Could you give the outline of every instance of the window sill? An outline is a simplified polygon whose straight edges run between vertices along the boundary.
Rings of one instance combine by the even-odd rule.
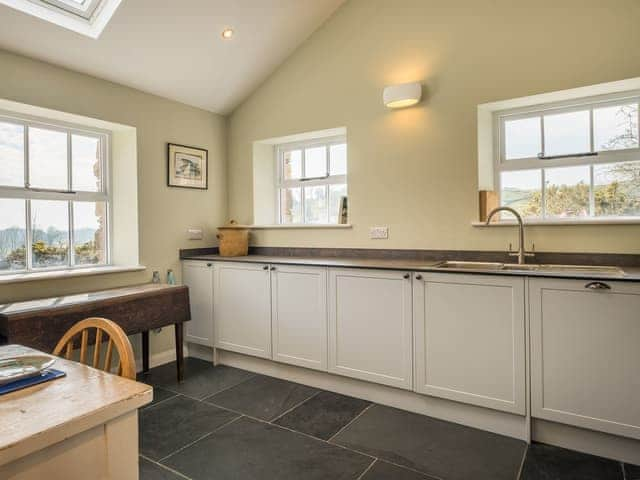
[[[271,225],[248,225],[244,227],[254,229],[348,229],[352,228],[352,224],[275,224]]]
[[[640,225],[640,218],[613,218],[603,219],[568,219],[546,220],[524,220],[524,226],[578,226],[601,225]],[[500,227],[517,226],[517,222],[512,220],[492,222],[488,225],[484,222],[476,221],[472,222],[472,226],[477,227]]]
[[[130,266],[106,266],[61,270],[10,274],[0,275],[0,285],[5,284],[20,283],[32,281],[49,280],[88,276],[104,274],[143,271],[147,267],[139,265],[132,265]]]

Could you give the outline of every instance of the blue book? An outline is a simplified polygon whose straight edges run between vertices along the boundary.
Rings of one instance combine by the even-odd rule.
[[[42,383],[47,382],[64,376],[67,374],[59,370],[49,368],[45,370],[38,375],[13,382],[0,386],[0,396],[6,394],[25,388]]]

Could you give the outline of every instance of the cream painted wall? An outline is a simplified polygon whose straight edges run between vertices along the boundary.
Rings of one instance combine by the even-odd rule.
[[[471,227],[478,210],[477,179],[476,106],[482,103],[640,76],[640,57],[634,53],[633,46],[640,44],[640,3],[636,0],[537,0],[350,0],[230,116],[228,135],[228,184],[230,216],[243,223],[252,221],[252,141],[344,125],[348,128],[350,216],[352,230],[256,230],[253,243],[268,246],[304,246],[448,249],[503,249],[517,237],[513,229]],[[640,225],[628,226],[591,226],[529,227],[528,238],[538,250],[640,253]],[[388,112],[381,103],[383,85],[419,80],[425,84],[426,99],[418,108]],[[390,240],[368,240],[368,226],[390,225]]]
[[[0,51],[0,98],[11,100],[133,126],[137,128],[138,152],[138,192],[140,247],[140,263],[148,268],[141,273],[112,274],[61,280],[31,282],[0,286],[0,304],[11,301],[114,287],[151,281],[152,270],[159,270],[164,279],[168,268],[173,268],[179,280],[181,271],[177,249],[215,245],[215,228],[226,220],[225,121],[224,117],[132,89],[27,58]],[[166,142],[198,146],[209,150],[209,189],[205,191],[166,187]],[[160,334],[151,336],[151,354],[173,349],[173,328],[167,328]],[[188,241],[185,230],[191,226],[203,227],[205,235],[203,241]]]

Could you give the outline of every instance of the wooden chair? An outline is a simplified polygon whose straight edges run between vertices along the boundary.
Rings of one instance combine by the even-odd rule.
[[[114,347],[119,357],[116,371],[119,376],[135,380],[136,376],[136,368],[132,345],[123,330],[114,322],[104,318],[92,317],[80,321],[71,327],[63,336],[54,349],[53,355],[59,356],[64,349],[66,359],[71,359],[74,343],[74,338],[81,333],[80,354],[79,362],[87,365],[87,351],[90,329],[95,329],[95,344],[91,366],[110,373]],[[102,367],[99,365],[102,342],[108,340],[106,351]]]

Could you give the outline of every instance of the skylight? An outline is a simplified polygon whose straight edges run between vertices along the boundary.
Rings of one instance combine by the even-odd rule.
[[[92,38],[97,39],[113,15],[122,0],[0,0],[0,3],[20,11]]]

